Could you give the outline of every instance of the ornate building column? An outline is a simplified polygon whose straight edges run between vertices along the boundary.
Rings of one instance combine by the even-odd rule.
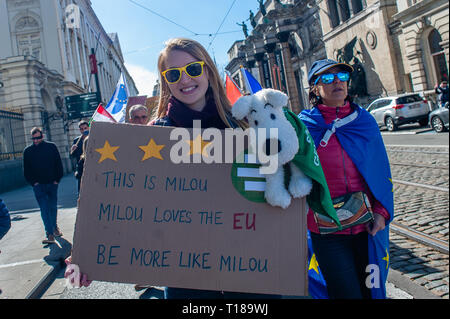
[[[298,92],[295,77],[293,70],[291,59],[291,55],[288,40],[289,39],[290,31],[277,32],[276,36],[281,43],[283,60],[284,64],[284,71],[286,79],[287,89],[290,103],[292,111],[297,114],[300,112],[300,105]]]
[[[274,52],[276,48],[277,41],[276,37],[270,38],[266,36],[264,38],[264,47],[268,56],[269,60],[269,64],[270,76],[273,88],[276,89],[280,90],[280,88],[276,87],[276,83],[277,83],[276,79],[274,77],[274,67],[276,63],[275,59],[275,55]]]
[[[264,76],[264,53],[265,55],[264,43],[261,38],[262,37],[258,37],[258,39],[255,38],[253,42],[253,48],[254,56],[258,66],[259,70],[260,81],[259,81],[263,88],[267,88],[268,87],[265,81]]]
[[[254,54],[255,62],[256,60],[259,72],[259,82],[263,88],[267,88],[264,78],[263,62],[264,60],[264,52],[259,52]]]

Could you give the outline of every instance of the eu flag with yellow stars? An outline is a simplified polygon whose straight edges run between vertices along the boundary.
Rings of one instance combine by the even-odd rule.
[[[315,255],[312,248],[312,244],[309,230],[307,233],[308,253],[308,291],[310,296],[315,299],[328,299],[328,295],[325,281],[322,274]]]
[[[299,116],[307,127],[314,140],[316,148],[322,147],[320,142],[327,131],[333,132],[363,177],[373,195],[390,214],[390,219],[386,221],[386,226],[383,231],[378,231],[375,236],[368,234],[368,246],[370,271],[367,275],[366,285],[370,288],[373,299],[386,299],[385,285],[389,269],[389,224],[394,216],[394,207],[392,178],[387,154],[378,126],[372,115],[358,105],[352,103],[352,107],[356,113],[354,119],[339,127],[333,127],[334,123],[326,124],[318,108],[302,111]]]
[[[112,117],[119,123],[124,123],[126,116],[126,108],[129,94],[124,75],[122,73],[119,79],[114,92],[110,100],[105,108]]]

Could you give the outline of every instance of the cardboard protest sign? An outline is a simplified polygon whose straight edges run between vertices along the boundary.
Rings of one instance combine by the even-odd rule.
[[[251,164],[227,163],[205,163],[210,157],[225,156],[225,143],[220,138],[226,139],[226,134],[207,136],[206,131],[186,130],[189,136],[173,138],[175,128],[143,126],[94,122],[91,128],[82,183],[74,238],[72,260],[92,280],[146,284],[185,288],[293,295],[307,295],[306,199],[295,199],[287,209],[276,208],[257,200],[252,200],[252,194],[259,193],[264,182],[252,169]],[[175,163],[178,155],[186,151],[190,162]]]

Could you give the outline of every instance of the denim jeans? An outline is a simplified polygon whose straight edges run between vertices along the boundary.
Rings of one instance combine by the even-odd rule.
[[[327,290],[330,299],[371,299],[371,291],[366,287],[365,280],[368,275],[365,271],[368,264],[368,232],[362,232],[355,235],[332,235],[334,234],[322,235],[316,234],[311,232],[312,247],[324,278],[327,284]]]
[[[189,289],[165,287],[164,299],[281,299],[282,295],[264,294],[248,293],[230,292],[226,292],[206,290]]]
[[[45,230],[47,235],[52,234],[55,230],[57,226],[57,196],[58,184],[38,184],[32,187],[35,195],[35,196],[40,208],[42,221],[43,221]]]

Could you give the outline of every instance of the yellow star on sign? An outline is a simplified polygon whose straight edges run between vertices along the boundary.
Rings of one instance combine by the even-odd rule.
[[[99,163],[100,163],[107,159],[111,159],[115,161],[117,161],[116,156],[115,158],[114,152],[120,147],[118,146],[110,146],[108,140],[105,140],[104,146],[101,148],[95,149],[95,151],[101,154],[101,156],[98,162]]]
[[[383,258],[381,259],[385,260],[387,264],[386,265],[386,269],[388,269],[389,261],[389,254],[387,248],[386,250],[386,256]]]
[[[139,146],[140,149],[144,151],[144,155],[141,161],[144,161],[148,159],[154,157],[163,160],[163,158],[160,153],[163,147],[164,149],[165,145],[157,145],[153,139],[151,139],[148,144],[143,146]]]
[[[189,140],[185,142],[190,145],[190,151],[189,155],[194,154],[201,154],[204,156],[208,157],[208,155],[205,151],[205,150],[210,143],[211,145],[211,142],[205,142],[202,138],[200,134],[193,140]]]
[[[389,180],[392,184],[393,185],[392,190],[393,193],[394,191],[394,187],[393,183],[392,178],[389,178]]]
[[[314,269],[315,270],[317,274],[319,274],[318,265],[318,263],[316,259],[315,254],[313,254],[313,256],[311,258],[309,266],[308,271],[312,269]]]

